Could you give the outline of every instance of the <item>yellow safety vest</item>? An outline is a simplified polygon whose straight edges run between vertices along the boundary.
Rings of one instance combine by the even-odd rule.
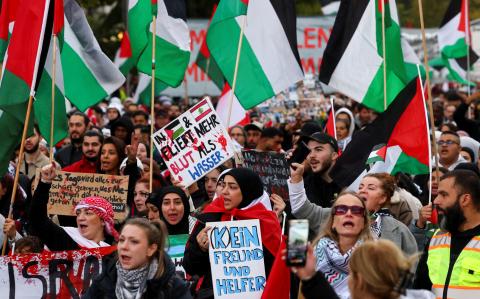
[[[480,236],[476,236],[471,240],[462,251],[456,260],[451,273],[450,280],[448,285],[447,298],[452,299],[480,299]],[[443,294],[449,267],[450,259],[451,233],[443,231],[437,230],[431,240],[429,246],[427,265],[428,265],[430,279],[433,285],[432,290],[437,298],[443,298]]]

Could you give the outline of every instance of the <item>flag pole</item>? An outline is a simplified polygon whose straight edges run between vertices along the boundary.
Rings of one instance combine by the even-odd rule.
[[[153,187],[153,136],[155,124],[155,110],[154,106],[155,102],[155,49],[156,43],[155,38],[157,34],[157,16],[153,14],[152,25],[152,92],[150,102],[150,118],[151,116],[150,123],[150,175],[148,183],[149,187],[149,192],[152,193]]]
[[[12,218],[13,206],[18,188],[18,184],[20,172],[20,168],[23,161],[24,153],[24,147],[28,129],[33,99],[33,95],[30,95],[27,106],[27,110],[24,125],[20,147],[17,166],[16,166],[13,189],[11,196],[8,217],[6,218],[10,219]],[[4,239],[2,250],[2,256],[5,255],[7,239],[6,233]]]
[[[339,141],[338,140],[336,130],[336,122],[335,118],[334,101],[334,97],[332,96],[330,96],[330,100],[331,110],[333,118],[334,136],[335,140]]]
[[[435,135],[435,126],[433,112],[432,96],[430,82],[430,68],[428,62],[428,54],[426,42],[426,37],[424,23],[423,9],[423,5],[422,0],[418,0],[419,9],[419,13],[421,29],[422,37],[422,44],[424,55],[424,63],[426,74],[426,85],[428,97],[428,102],[427,100],[429,110],[430,120],[430,124],[433,148],[434,161],[435,161],[436,180],[437,186],[439,183],[439,169],[438,171],[439,166],[438,149],[436,140]]]
[[[56,71],[56,44],[57,38],[56,34],[53,34],[53,52],[52,73],[51,98],[51,117],[50,132],[49,153],[49,159],[50,165],[53,161],[54,133],[54,129],[55,107],[55,93]]]
[[[150,112],[151,116],[150,125],[150,163],[149,168],[150,166],[149,179],[149,192],[152,193],[153,189],[153,149],[154,145],[153,140],[154,129],[155,119],[154,102],[155,96],[155,73],[156,63],[155,59],[156,45],[156,15],[153,15],[152,26],[152,62],[151,81],[152,79],[151,86],[151,95]]]
[[[385,39],[386,35],[385,20],[385,9],[386,5],[385,4],[385,0],[380,0],[382,4],[382,43],[383,63],[383,71],[384,91],[384,110],[388,109],[387,108],[387,69],[386,50],[386,43]]]
[[[466,34],[465,38],[467,54],[467,61],[466,78],[468,82],[467,87],[467,94],[469,98],[471,94],[470,89],[470,50],[470,29],[469,10],[469,6],[468,1],[464,1],[465,3],[465,10],[466,14],[465,19],[465,28]]]
[[[237,77],[241,51],[243,40],[244,31],[246,23],[247,16],[245,15],[242,22],[242,25],[239,38],[239,42],[237,52],[235,67],[234,72],[233,80],[231,88],[231,94],[229,100],[228,106],[227,123],[227,131],[230,127],[231,113],[232,112],[233,100],[235,92]]]
[[[204,85],[204,94],[208,93],[207,92],[208,81],[209,75],[208,75],[210,64],[210,58],[211,60],[210,56],[207,60],[205,73],[207,77],[207,79]]]

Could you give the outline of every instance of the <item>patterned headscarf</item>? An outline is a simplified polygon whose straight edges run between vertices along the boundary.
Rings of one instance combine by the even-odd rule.
[[[92,211],[105,222],[105,226],[106,232],[112,236],[117,242],[119,237],[118,233],[114,227],[114,214],[112,206],[107,200],[101,197],[95,196],[85,198],[78,203],[75,208],[75,211],[84,208]]]

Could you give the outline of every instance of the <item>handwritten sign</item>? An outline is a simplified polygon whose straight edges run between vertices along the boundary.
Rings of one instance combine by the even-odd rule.
[[[101,273],[102,269],[102,257],[115,251],[115,247],[103,247],[101,248],[69,251],[47,252],[40,254],[30,254],[7,256],[0,257],[0,298],[21,298],[25,299],[32,298],[80,298],[82,294],[86,291],[95,277]]]
[[[233,151],[232,142],[226,130],[221,123],[208,97],[206,97],[179,117],[154,134],[153,138],[154,143],[174,178],[183,183],[183,185],[188,186],[197,181],[213,169],[220,165],[233,156]]]
[[[186,243],[187,243],[189,236],[188,234],[182,234],[178,235],[168,235],[168,248],[167,252],[173,262],[174,262],[177,274],[181,274],[184,279],[186,273],[183,267],[183,261]]]
[[[287,181],[290,175],[289,166],[285,158],[285,154],[281,153],[269,152],[247,151],[242,151],[243,158],[244,156],[243,166],[252,170],[258,174],[262,180],[267,193],[272,194],[274,193],[280,196],[285,200],[289,199],[288,185]]]
[[[128,189],[128,176],[117,176],[98,174],[88,174],[64,172],[60,171],[53,181],[50,190],[48,209],[48,214],[69,215],[75,215],[74,208],[79,201],[86,197],[93,196],[99,196],[104,198],[109,201],[112,205],[116,219],[123,220],[126,216],[126,205]]]
[[[210,249],[209,254],[211,268],[213,289],[215,298],[244,299],[246,298],[253,299],[261,298],[266,280],[262,242],[259,220],[242,220],[236,221],[214,222],[206,223],[207,227],[213,227],[209,232]]]

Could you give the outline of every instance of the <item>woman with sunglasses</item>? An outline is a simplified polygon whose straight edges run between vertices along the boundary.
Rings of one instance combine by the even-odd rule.
[[[375,238],[387,239],[393,242],[405,253],[409,255],[413,254],[417,252],[417,245],[414,237],[408,227],[387,213],[383,208],[388,202],[388,197],[364,196],[360,191],[360,196],[364,201],[367,211],[370,215],[372,222],[370,227],[372,234]],[[322,224],[326,222],[331,213],[331,209],[321,207],[310,202],[307,198],[303,184],[303,178],[304,166],[294,162],[292,165],[295,169],[291,168],[291,178],[288,182],[290,202],[293,214],[296,218],[309,220],[310,228],[315,232],[319,231]],[[362,183],[368,185],[369,176],[362,178]],[[383,184],[378,185],[385,192]]]
[[[346,192],[340,194],[333,204],[330,214],[323,229],[314,242],[314,254],[316,258],[316,270],[324,273],[326,279],[334,289],[339,298],[350,298],[350,293],[348,289],[347,278],[349,274],[348,263],[353,252],[359,245],[372,238],[369,226],[369,220],[364,201],[356,193]]]

